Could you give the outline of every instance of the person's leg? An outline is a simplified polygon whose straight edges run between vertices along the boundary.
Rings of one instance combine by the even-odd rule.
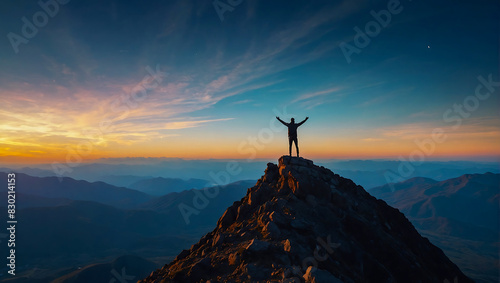
[[[292,156],[292,145],[293,139],[289,137],[289,156]]]
[[[298,143],[298,139],[296,136],[294,140],[296,148],[297,157],[299,157],[299,150]]]

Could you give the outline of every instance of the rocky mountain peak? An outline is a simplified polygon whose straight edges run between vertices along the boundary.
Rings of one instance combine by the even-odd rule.
[[[402,213],[368,194],[363,188],[323,167],[314,165],[312,161],[302,158],[284,156],[279,159],[278,165],[269,162],[265,173],[254,186],[248,189],[245,197],[228,208],[219,220],[215,229],[204,236],[188,250],[184,250],[170,263],[140,282],[437,282],[441,283],[446,281],[472,282],[446,257],[442,251],[420,235]]]

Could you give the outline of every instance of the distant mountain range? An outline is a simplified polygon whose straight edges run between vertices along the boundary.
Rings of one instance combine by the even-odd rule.
[[[26,272],[34,268],[46,270],[56,270],[63,267],[75,267],[91,263],[103,258],[116,257],[117,255],[135,253],[144,257],[152,257],[173,255],[181,249],[190,246],[198,233],[198,227],[188,227],[181,221],[151,210],[125,210],[94,202],[82,201],[73,201],[69,204],[51,207],[35,207],[16,210],[16,214],[18,221],[16,228],[16,256],[24,263],[17,268],[18,273]],[[7,255],[7,245],[0,245],[0,252]],[[5,273],[5,267],[1,266],[0,273]]]
[[[228,162],[236,162],[242,170],[237,176],[231,176],[229,183],[241,180],[255,180],[259,178],[267,162],[266,160],[256,160],[249,162],[245,160],[189,160],[174,158],[115,158],[97,160],[92,163],[84,163],[72,168],[70,172],[63,176],[79,180],[85,180],[90,182],[101,181],[120,187],[128,187],[141,180],[156,178],[179,178],[185,180],[193,178],[207,180],[212,183],[217,183],[212,179],[211,174],[225,171]],[[386,173],[391,172],[397,174],[401,162],[397,160],[318,160],[317,163],[337,173],[354,180],[367,189],[386,184],[393,181],[386,179]],[[499,163],[489,162],[459,161],[446,162],[442,161],[426,161],[414,167],[413,173],[403,179],[415,177],[426,177],[441,181],[466,174],[491,172],[500,173]],[[56,176],[51,164],[36,164],[23,167],[7,168],[0,168],[0,172],[8,172],[13,171],[39,177]]]
[[[126,188],[113,186],[103,182],[95,182],[91,183],[86,181],[76,180],[66,177],[62,178],[52,177],[34,177],[20,173],[16,173],[16,191],[21,194],[41,197],[46,198],[57,198],[77,200],[93,201],[121,208],[131,208],[135,207],[139,204],[152,199],[152,196],[146,194],[138,191]],[[7,173],[0,172],[0,180],[7,180]],[[0,192],[7,192],[7,186],[0,186]]]
[[[66,275],[51,281],[51,283],[103,283],[118,282],[123,283],[130,282],[134,282],[138,279],[148,275],[152,269],[156,268],[158,265],[153,262],[137,256],[129,255],[125,256],[121,256],[110,262],[89,265],[78,269]]]
[[[440,182],[429,178],[413,178],[403,182],[374,188],[368,192],[373,195],[384,200],[390,205],[399,209],[408,217],[419,231],[444,250],[448,256],[479,282],[498,282],[498,276],[500,235],[499,231],[500,201],[500,174],[486,173],[484,174],[469,174]]]
[[[389,183],[394,181],[386,177],[392,174],[399,176],[399,166],[403,163],[399,161],[360,160],[349,160],[347,161],[340,161],[321,163],[320,164],[347,178],[354,180],[365,188],[369,189]],[[500,168],[498,163],[484,162],[459,161],[451,162],[446,162],[428,161],[416,166],[412,166],[413,172],[408,176],[401,177],[401,181],[416,177],[424,177],[434,179],[440,181],[458,177],[465,174],[493,172],[494,173],[500,173]]]
[[[210,187],[214,185],[207,180],[199,179],[191,179],[185,180],[178,178],[168,178],[158,177],[156,178],[146,179],[135,182],[128,186],[129,188],[149,194],[149,195],[160,196],[175,192],[180,192],[185,190],[194,189],[200,189],[206,187]]]
[[[210,194],[204,193],[204,190],[189,190],[178,193],[173,193],[157,198],[151,200],[142,204],[139,208],[146,209],[150,209],[168,215],[172,218],[181,219],[186,223],[186,217],[189,222],[188,226],[201,227],[205,231],[214,225],[214,223],[231,203],[239,199],[244,196],[248,188],[253,185],[256,181],[239,181],[228,185],[220,187],[216,196],[211,197],[211,193],[216,192],[211,190]],[[180,212],[179,205],[183,205],[184,217]]]
[[[121,283],[134,282],[138,279],[146,276],[154,269],[158,267],[158,264],[135,255],[124,255],[109,261],[95,263],[84,266],[77,266],[69,268],[65,268],[50,272],[43,269],[35,268],[33,273],[18,275],[5,281],[12,283],[90,283],[104,283],[117,282]]]
[[[124,175],[103,175],[98,177],[96,181],[101,181],[115,186],[131,188],[130,186],[135,183],[145,180],[149,179],[153,179],[155,177],[149,176],[144,176]]]
[[[23,260],[23,265],[18,267],[18,272],[22,274],[15,282],[36,282],[47,282],[80,266],[118,255],[134,253],[147,258],[160,257],[171,258],[182,249],[188,247],[200,236],[213,227],[220,213],[246,192],[249,182],[242,181],[217,188],[217,196],[210,195],[205,206],[198,209],[198,214],[189,215],[190,224],[186,222],[178,206],[183,203],[194,208],[193,201],[197,195],[205,194],[204,190],[189,190],[158,197],[153,196],[131,189],[117,187],[101,182],[92,183],[65,178],[60,181],[55,177],[34,177],[16,173],[16,193],[17,207],[16,216],[20,220],[16,230],[18,243],[23,243],[16,248],[16,255]],[[7,184],[7,175],[0,172],[0,182]],[[7,254],[7,245],[0,245],[0,253]],[[26,278],[32,271],[37,269],[37,276]],[[6,273],[6,268],[1,266],[0,273]],[[6,193],[6,186],[2,186],[2,194]],[[0,210],[6,210],[5,205],[0,205]],[[4,213],[1,220],[7,221]]]
[[[477,229],[488,229],[494,232],[498,232],[498,218],[500,195],[500,174],[488,173],[484,174],[469,174],[459,177],[439,182],[428,178],[414,178],[393,185],[394,192],[389,184],[369,190],[371,194],[386,201],[390,205],[399,208],[405,215],[414,219],[423,220],[429,225],[428,219],[447,219],[455,223],[462,223],[477,226]],[[477,235],[473,230],[466,235],[463,231],[441,227],[441,232],[462,237],[468,237],[474,240]]]
[[[211,174],[215,174],[226,171],[228,162],[234,160],[219,160],[215,159],[203,160],[165,159],[155,159],[145,160],[132,158],[120,163],[115,160],[102,160],[98,163],[83,163],[78,166],[72,167],[71,171],[63,176],[79,180],[86,180],[91,182],[98,181],[109,181],[113,182],[117,180],[116,176],[128,176],[127,179],[128,184],[144,179],[160,177],[167,178],[179,178],[187,180],[193,178],[211,180]],[[252,179],[256,180],[260,175],[267,162],[262,160],[258,160],[250,162],[246,160],[239,160],[238,165],[242,169],[237,176],[231,176],[227,183],[231,183],[239,180]],[[12,171],[40,177],[57,176],[57,174],[52,168],[52,164],[35,164],[30,166],[11,168],[0,168],[0,172],[10,172]],[[212,180],[212,184],[217,182]]]
[[[70,178],[38,177],[17,173],[17,206],[20,223],[18,228],[19,254],[25,264],[18,270],[24,274],[36,274],[43,278],[56,278],[77,270],[78,266],[99,262],[108,262],[120,255],[134,253],[146,259],[161,257],[171,260],[181,250],[187,248],[201,236],[214,227],[219,217],[233,202],[242,198],[255,181],[240,181],[214,190],[190,189],[161,196],[154,196],[128,188],[111,185],[101,182],[78,181]],[[467,174],[460,177],[442,181],[426,178],[414,178],[403,182],[371,189],[369,193],[384,200],[390,205],[400,209],[420,232],[438,246],[468,275],[478,282],[498,282],[498,262],[499,174],[487,173],[483,174]],[[155,178],[129,175],[123,181],[130,186],[135,182],[153,190],[180,190],[179,188],[155,187]],[[187,188],[202,183],[201,178],[189,184],[189,179],[175,181],[157,178],[159,183],[165,182]],[[6,173],[0,173],[0,181],[6,185]],[[43,279],[35,281],[31,278],[27,281],[14,282],[50,282]],[[7,254],[6,245],[0,245],[0,252]],[[5,233],[0,233],[0,241],[4,242]],[[114,175],[117,182],[124,175]],[[6,186],[2,186],[0,193],[5,194]],[[187,208],[183,216],[180,206]],[[5,267],[0,267],[0,273],[5,273]],[[0,209],[5,209],[5,204],[0,204]],[[187,212],[189,223],[185,223]]]

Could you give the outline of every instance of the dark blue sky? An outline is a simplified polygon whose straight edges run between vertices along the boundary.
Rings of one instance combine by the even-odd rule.
[[[89,138],[81,133],[83,128],[94,128],[106,119],[116,127],[93,140],[93,157],[111,156],[246,157],[243,144],[249,135],[257,136],[276,114],[273,109],[283,112],[284,107],[299,120],[309,115],[312,119],[301,130],[310,155],[321,157],[390,157],[407,156],[415,147],[415,139],[427,139],[436,127],[444,129],[449,138],[432,154],[436,157],[482,157],[500,155],[499,102],[497,90],[459,117],[453,106],[474,95],[479,76],[499,82],[499,1],[235,1],[84,1],[72,0],[65,4],[42,0],[42,3],[58,3],[53,15],[43,24],[43,8],[34,1],[5,1],[1,2],[0,81],[1,119],[0,154],[33,158],[61,158],[57,153],[67,146],[84,142]],[[167,73],[157,87],[149,89],[147,97],[128,106],[127,112],[118,111],[116,105],[125,103],[119,98],[130,94],[148,74],[147,66]],[[363,31],[374,19],[373,14],[389,8],[397,10],[364,47],[355,45],[356,27]],[[257,148],[258,157],[274,156],[281,145],[283,133],[277,133],[278,140]],[[39,24],[35,35],[23,34],[23,16],[32,24],[34,15]],[[220,16],[213,4],[220,8],[229,3],[238,4]],[[347,59],[341,45],[357,48]]]

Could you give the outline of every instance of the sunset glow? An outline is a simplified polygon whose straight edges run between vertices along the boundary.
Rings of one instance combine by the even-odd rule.
[[[38,163],[63,162],[76,156],[84,161],[114,157],[233,158],[237,159],[274,158],[287,153],[286,128],[275,121],[275,115],[287,120],[310,118],[299,130],[301,153],[308,158],[369,159],[410,157],[416,149],[424,153],[426,159],[459,159],[498,160],[500,153],[500,131],[498,75],[498,43],[489,39],[498,29],[487,16],[453,33],[442,36],[439,30],[454,30],[455,18],[444,18],[436,11],[429,15],[423,3],[406,3],[401,13],[393,16],[393,22],[348,62],[339,46],[342,41],[353,43],[354,27],[372,20],[370,11],[385,8],[358,2],[324,3],[322,8],[291,4],[285,14],[278,4],[268,3],[265,8],[249,1],[243,3],[221,21],[209,1],[195,6],[181,1],[158,7],[154,5],[142,7],[141,14],[128,15],[136,8],[120,2],[102,6],[101,2],[79,3],[75,1],[60,7],[60,12],[27,43],[18,45],[18,54],[4,35],[0,68],[0,163]],[[2,34],[21,33],[22,17],[31,15],[41,8],[33,1],[31,9],[8,4],[1,5],[10,12],[2,20]],[[427,152],[420,145],[431,139],[436,128],[443,135],[441,141],[428,144]],[[439,22],[440,29],[426,27],[427,17]]]

